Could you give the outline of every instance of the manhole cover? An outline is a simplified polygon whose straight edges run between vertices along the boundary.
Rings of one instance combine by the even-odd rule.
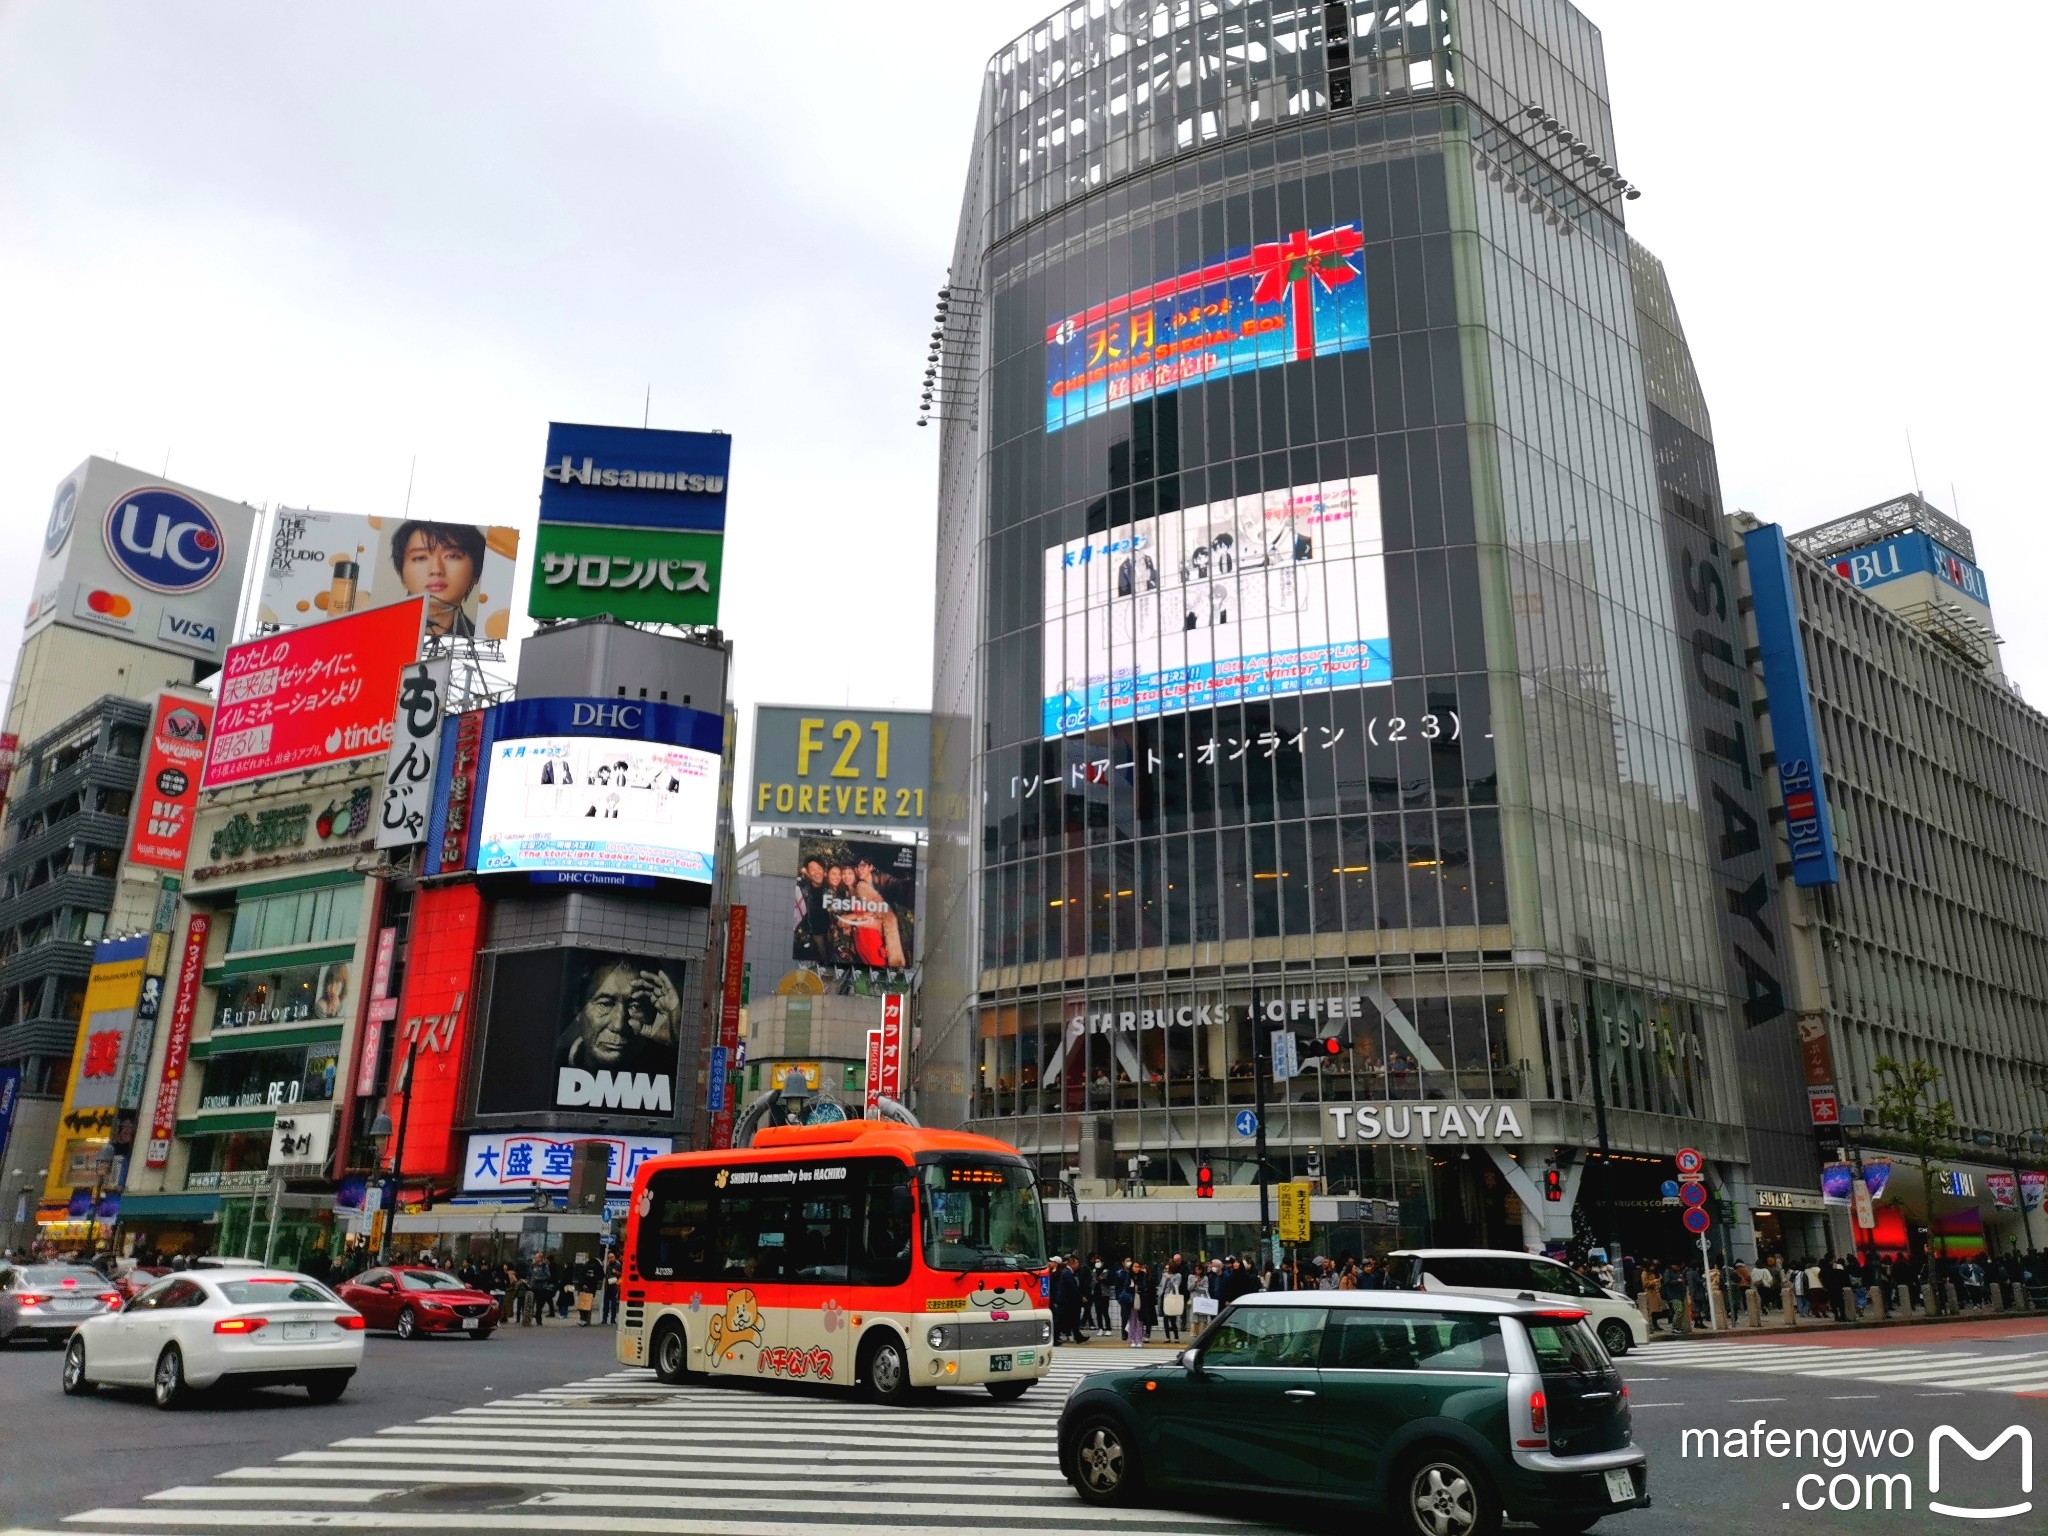
[[[490,1507],[521,1503],[542,1491],[533,1487],[508,1483],[444,1483],[419,1486],[392,1503],[415,1501],[437,1506],[458,1505]]]

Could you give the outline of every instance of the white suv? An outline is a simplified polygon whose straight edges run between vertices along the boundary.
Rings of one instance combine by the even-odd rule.
[[[1639,1308],[1624,1295],[1605,1289],[1555,1260],[1512,1251],[1476,1249],[1426,1249],[1395,1252],[1388,1259],[1388,1286],[1393,1289],[1461,1292],[1509,1300],[1531,1294],[1537,1301],[1575,1305],[1585,1310],[1609,1356],[1618,1357],[1649,1338],[1648,1325]]]

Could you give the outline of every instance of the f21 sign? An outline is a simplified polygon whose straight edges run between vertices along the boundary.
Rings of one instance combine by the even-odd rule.
[[[380,850],[424,843],[433,798],[443,716],[450,685],[451,661],[445,659],[411,664],[401,671],[390,747],[383,780],[375,843]]]

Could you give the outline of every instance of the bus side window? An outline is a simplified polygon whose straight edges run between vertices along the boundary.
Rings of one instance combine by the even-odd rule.
[[[896,1194],[899,1190],[908,1196],[912,1186],[912,1169],[893,1160],[863,1159],[859,1165],[864,1176],[858,1192],[855,1244],[851,1267],[851,1283],[858,1285],[901,1285],[909,1280],[912,1229],[909,1202]]]
[[[783,1281],[789,1253],[791,1197],[782,1194],[734,1195],[728,1192],[720,1203],[717,1237],[717,1278],[730,1283]]]
[[[662,1281],[704,1279],[710,1275],[712,1216],[709,1182],[701,1170],[681,1169],[656,1174],[650,1183],[650,1214],[640,1222],[636,1267],[643,1278]]]
[[[848,1253],[852,1232],[852,1206],[845,1194],[801,1197],[789,1261],[789,1278],[795,1282],[845,1284],[849,1278]]]

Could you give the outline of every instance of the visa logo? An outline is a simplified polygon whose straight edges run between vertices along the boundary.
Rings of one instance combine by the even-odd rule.
[[[218,651],[222,643],[218,621],[169,612],[165,612],[160,620],[159,638],[186,646]]]

